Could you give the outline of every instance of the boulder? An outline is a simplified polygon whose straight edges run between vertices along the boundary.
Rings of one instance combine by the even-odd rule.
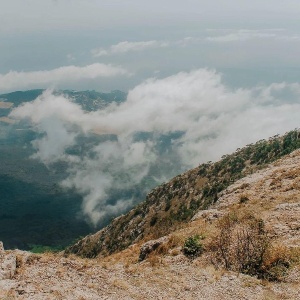
[[[154,251],[161,245],[165,243],[169,240],[168,236],[165,236],[155,240],[151,240],[143,244],[140,249],[139,261],[142,261],[147,258],[147,257],[150,253]]]
[[[16,269],[16,255],[13,253],[6,253],[5,249],[4,251],[3,243],[1,241],[0,244],[0,280],[9,279],[10,279],[15,275]]]
[[[206,210],[202,210],[195,214],[191,221],[194,221],[202,218],[206,220],[204,221],[210,222],[214,220],[222,217],[227,213],[225,210],[221,211],[217,209],[208,209]]]
[[[5,254],[5,252],[4,248],[3,243],[4,242],[0,241],[0,258],[2,258]]]

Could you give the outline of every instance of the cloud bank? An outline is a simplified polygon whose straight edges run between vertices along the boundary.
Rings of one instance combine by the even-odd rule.
[[[231,89],[222,82],[222,76],[213,70],[200,69],[189,72],[183,72],[161,79],[151,78],[129,91],[127,101],[119,105],[113,104],[102,110],[94,112],[84,112],[81,107],[62,96],[56,96],[48,91],[31,103],[27,103],[15,109],[10,116],[19,119],[29,119],[42,136],[33,143],[36,150],[35,156],[48,165],[61,160],[69,164],[69,175],[62,184],[67,187],[76,189],[84,196],[83,205],[84,214],[95,224],[102,221],[107,216],[124,211],[137,201],[134,197],[134,191],[148,188],[146,182],[150,179],[158,183],[167,179],[184,170],[209,160],[215,160],[237,148],[264,138],[283,133],[299,126],[298,114],[300,107],[300,84],[275,83],[268,86],[260,86],[249,89]],[[78,154],[71,150],[82,146],[78,139],[92,137],[93,143]]]
[[[98,57],[108,55],[117,54],[121,54],[125,53],[130,52],[142,51],[146,49],[157,48],[167,47],[168,46],[168,42],[153,40],[149,40],[151,41],[144,41],[134,42],[124,41],[117,44],[113,45],[108,49],[101,48],[97,49],[93,49],[91,52],[94,57]]]
[[[283,40],[287,40],[292,41],[299,40],[299,35],[292,35],[286,34],[285,30],[281,29],[267,29],[257,30],[242,29],[238,30],[235,30],[228,33],[222,35],[210,36],[206,37],[206,40],[210,42],[221,43],[240,42],[252,40],[257,39],[261,39],[268,40],[266,39]]]
[[[72,66],[65,66],[51,70],[39,71],[27,72],[23,72],[11,71],[5,74],[0,74],[0,90],[3,91],[20,89],[34,86],[41,87],[41,85],[54,85],[58,83],[64,83],[77,81],[85,79],[94,79],[104,77],[111,77],[123,75],[130,75],[128,71],[121,67],[108,64],[95,63],[87,66],[81,67],[70,65]]]

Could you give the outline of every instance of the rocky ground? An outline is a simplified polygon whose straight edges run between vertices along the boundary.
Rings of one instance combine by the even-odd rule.
[[[4,251],[0,244],[0,299],[94,299],[229,299],[300,299],[300,269],[299,264],[292,267],[281,282],[270,282],[245,275],[214,268],[210,263],[209,256],[205,253],[197,259],[189,259],[182,254],[180,244],[160,254],[150,255],[143,260],[139,262],[140,248],[152,252],[147,245],[140,243],[122,252],[106,258],[82,259],[75,256],[64,257],[63,253],[57,254],[48,253],[39,255],[17,250],[11,251]],[[236,182],[220,194],[217,203],[208,210],[198,212],[188,226],[171,235],[184,238],[195,232],[206,232],[209,236],[209,230],[213,230],[214,226],[218,219],[230,211],[237,210],[241,212],[250,211],[264,220],[267,228],[277,241],[290,248],[300,247],[300,152],[299,150],[260,171]],[[150,242],[150,246],[169,241],[171,236],[162,239],[158,242]]]
[[[127,266],[121,263],[104,264],[99,262],[70,258],[65,258],[60,255],[49,255],[29,256],[25,263],[13,277],[0,280],[1,291],[0,299],[76,299],[80,300],[87,299],[189,299],[293,299],[300,299],[299,283],[295,282],[274,283],[264,282],[250,276],[217,270],[210,266],[204,266],[197,260],[192,261],[181,255],[163,260],[153,267],[147,261]]]

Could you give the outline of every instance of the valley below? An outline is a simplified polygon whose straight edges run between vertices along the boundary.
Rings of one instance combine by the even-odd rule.
[[[300,150],[296,150],[233,182],[217,194],[218,198],[204,209],[197,209],[189,220],[182,221],[166,235],[151,233],[151,224],[148,233],[121,250],[115,250],[110,254],[102,252],[92,258],[80,257],[70,253],[80,246],[93,247],[93,238],[97,238],[97,244],[101,243],[101,234],[87,237],[74,248],[58,253],[35,254],[19,250],[1,250],[1,265],[0,298],[6,299],[166,299],[300,299],[300,225],[299,221],[300,205]],[[249,248],[239,248],[234,239],[236,233],[239,237],[238,242],[248,238],[259,247],[261,240],[265,240],[268,245],[263,254],[262,266],[255,265],[254,270],[236,268],[239,264],[229,252],[225,256],[231,263],[226,265],[218,253],[218,240],[223,241],[224,251],[242,251],[244,260],[250,254],[255,258]],[[164,210],[159,201],[149,205],[149,212],[156,210],[157,214]],[[196,244],[196,236],[201,237],[201,252],[192,252]],[[230,227],[229,243],[222,239],[228,224],[235,227]],[[191,170],[184,174],[186,180],[191,179],[196,170]],[[203,190],[203,186],[190,184],[189,189]],[[259,226],[258,240],[255,239],[255,223]],[[187,244],[187,240],[194,237],[194,244]],[[81,256],[88,252],[80,251]],[[169,183],[174,184],[174,180]]]

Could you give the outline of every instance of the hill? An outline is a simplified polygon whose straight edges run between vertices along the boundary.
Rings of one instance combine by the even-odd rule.
[[[118,90],[113,91],[109,93],[104,93],[93,91],[84,91],[62,90],[55,90],[54,94],[58,95],[62,94],[70,98],[76,103],[80,104],[85,110],[90,111],[100,109],[108,105],[109,103],[114,102],[120,103],[126,100],[126,93]],[[15,107],[25,102],[29,102],[34,100],[46,90],[40,89],[34,89],[36,90],[21,91],[17,91],[6,94],[0,94],[0,102],[12,103],[14,107]]]
[[[55,254],[49,253],[37,255],[19,251],[4,251],[0,249],[0,297],[15,299],[96,299],[253,299],[300,299],[300,223],[299,219],[300,207],[300,155],[298,130],[294,130],[281,137],[277,137],[237,150],[234,154],[226,156],[219,162],[204,164],[181,175],[153,190],[144,202],[127,214],[116,219],[107,227],[96,234],[88,236],[63,253]],[[199,196],[200,206],[191,206],[192,200]],[[91,260],[70,254],[71,250],[82,256],[95,257]],[[182,203],[187,203],[187,209],[180,208]],[[132,230],[138,225],[139,235]],[[221,183],[223,188],[217,188]],[[156,216],[156,222],[151,221]]]
[[[107,255],[120,251],[141,240],[146,240],[155,239],[168,234],[181,227],[192,219],[193,216],[200,210],[207,209],[217,201],[220,195],[230,184],[243,177],[253,173],[279,158],[290,153],[294,150],[300,148],[300,142],[298,129],[285,134],[284,136],[276,136],[268,140],[262,140],[238,150],[233,154],[224,156],[221,160],[215,163],[210,162],[203,164],[196,168],[174,178],[169,182],[161,185],[153,190],[147,195],[146,200],[128,213],[113,220],[110,225],[93,235],[88,236],[66,249],[66,253],[73,253],[85,257],[95,257],[99,255]]]

